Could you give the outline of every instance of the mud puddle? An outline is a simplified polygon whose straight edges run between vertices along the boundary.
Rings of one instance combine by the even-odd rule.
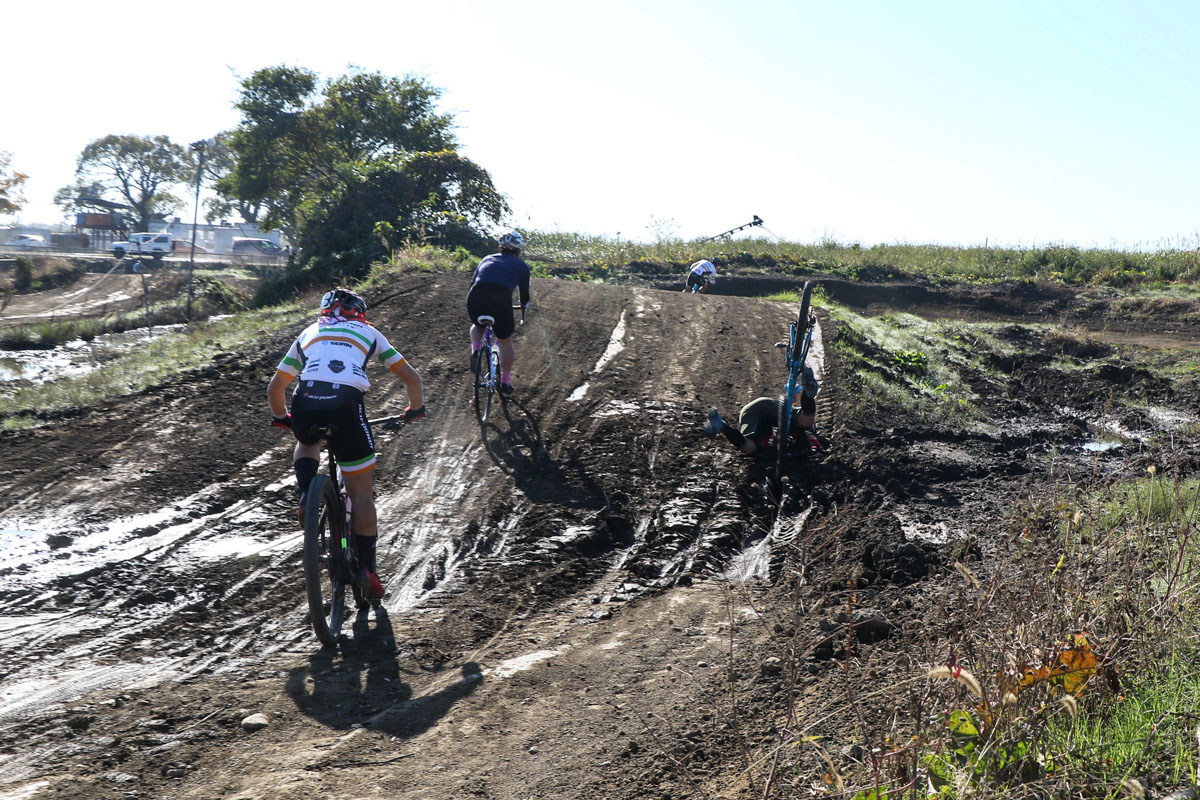
[[[185,329],[183,323],[128,330],[120,333],[105,334],[89,340],[76,339],[50,350],[0,350],[0,381],[21,381],[40,384],[60,379],[81,377],[161,335]]]

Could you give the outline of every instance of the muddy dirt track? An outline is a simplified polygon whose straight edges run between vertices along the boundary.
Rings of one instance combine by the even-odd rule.
[[[1053,469],[1088,473],[1105,457],[1079,449],[1116,387],[1133,388],[1153,408],[1191,404],[1168,382],[1118,368],[1071,377],[1054,368],[1036,336],[1022,344],[1029,356],[1005,365],[1008,382],[979,376],[978,394],[992,421],[962,433],[867,412],[853,429],[839,422],[839,366],[830,354],[818,422],[833,444],[827,459],[790,465],[780,509],[768,483],[769,462],[744,457],[702,433],[703,411],[713,404],[732,417],[747,399],[777,392],[783,360],[774,346],[796,308],[760,299],[558,281],[535,281],[535,306],[517,337],[516,395],[482,432],[473,414],[465,345],[465,274],[407,276],[370,297],[372,319],[423,374],[430,417],[401,431],[377,436],[381,574],[390,588],[381,613],[355,625],[339,649],[320,649],[305,618],[289,437],[266,425],[265,385],[299,325],[168,385],[68,414],[37,430],[0,435],[6,479],[0,527],[26,531],[0,564],[0,798],[606,798],[762,796],[781,708],[807,707],[824,735],[846,735],[854,722],[839,717],[845,681],[834,643],[808,622],[785,618],[771,585],[802,557],[809,566],[804,585],[817,597],[849,582],[887,622],[875,627],[864,663],[885,662],[932,603],[921,582],[959,559],[987,557],[986,529],[1050,470],[1036,455],[1053,448],[1072,452]],[[398,412],[406,403],[399,385],[378,369],[367,407],[376,415]],[[798,679],[781,681],[782,643],[804,641]],[[259,712],[270,724],[248,733],[241,721]],[[1144,415],[1124,422],[1148,430],[1159,423]]]

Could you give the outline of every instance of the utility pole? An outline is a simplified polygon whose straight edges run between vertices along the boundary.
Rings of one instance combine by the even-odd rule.
[[[207,147],[214,143],[212,139],[198,140],[190,144],[190,149],[198,154],[198,163],[196,177],[195,206],[194,211],[193,230],[191,240],[191,250],[189,262],[188,289],[186,308],[186,319],[191,322],[194,291],[194,262],[197,232],[200,191]]]

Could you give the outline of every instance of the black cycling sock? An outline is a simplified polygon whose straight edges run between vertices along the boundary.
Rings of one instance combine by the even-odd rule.
[[[354,536],[360,565],[365,566],[372,572],[377,572],[376,557],[376,550],[377,536],[368,537],[364,536]]]
[[[740,449],[744,446],[746,439],[740,431],[733,427],[728,422],[723,422],[720,432],[736,447]]]
[[[311,458],[299,458],[294,463],[294,469],[297,480],[297,486],[298,496],[302,497],[307,490],[309,484],[316,475],[319,469],[319,463],[317,459]]]

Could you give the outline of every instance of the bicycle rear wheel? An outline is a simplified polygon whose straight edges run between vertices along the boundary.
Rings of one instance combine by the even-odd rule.
[[[499,371],[499,358],[497,349],[486,347],[481,349],[477,364],[475,394],[476,411],[481,425],[486,425],[489,419]]]
[[[342,573],[342,546],[344,518],[336,487],[328,476],[319,474],[312,479],[308,489],[304,508],[305,522],[303,556],[305,585],[312,627],[318,639],[326,646],[336,645],[345,615],[346,582]]]

